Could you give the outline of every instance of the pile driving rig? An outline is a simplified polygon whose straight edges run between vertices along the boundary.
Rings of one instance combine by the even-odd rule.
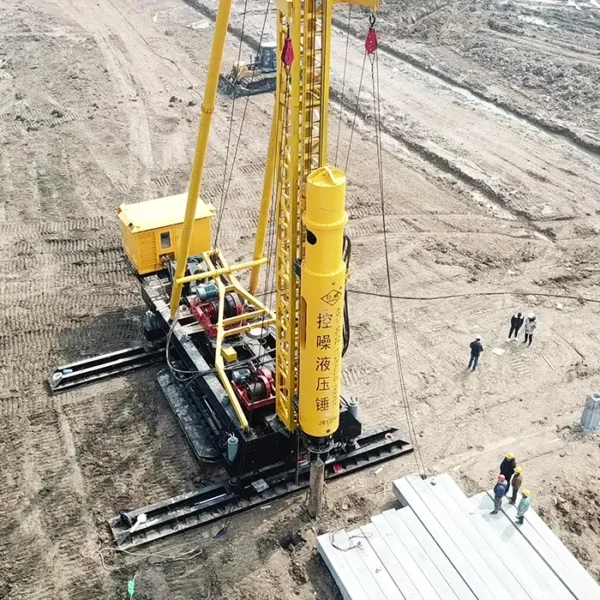
[[[228,473],[223,481],[138,510],[124,510],[109,523],[118,546],[125,549],[238,512],[310,486],[309,510],[314,515],[320,511],[322,482],[413,451],[394,427],[364,432],[356,401],[341,398],[341,360],[348,336],[345,286],[350,245],[344,239],[346,174],[326,164],[332,7],[336,0],[277,0],[277,80],[275,103],[253,260],[231,265],[220,250],[211,246],[210,228],[215,209],[199,197],[232,0],[220,0],[188,194],[119,207],[125,252],[138,275],[147,309],[144,331],[161,352],[168,366],[157,375],[161,386],[199,461],[221,462]],[[276,308],[272,311],[257,295],[261,266],[267,263],[276,284]],[[56,391],[71,377],[86,376],[100,363],[95,359],[55,371],[50,381]],[[276,244],[273,262],[264,254],[267,236]],[[248,290],[240,283],[236,273],[251,270]],[[348,0],[375,10],[377,0]],[[369,47],[373,50],[374,32],[371,28]],[[115,356],[107,360],[114,370]],[[272,195],[275,202],[270,220]]]

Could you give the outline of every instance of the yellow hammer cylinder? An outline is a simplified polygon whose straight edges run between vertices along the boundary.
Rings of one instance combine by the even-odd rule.
[[[339,425],[342,347],[343,343],[343,313],[346,270],[343,258],[343,237],[347,216],[345,210],[345,174],[337,168],[326,166],[317,169],[307,177],[306,202],[304,221],[306,231],[305,254],[301,269],[299,402],[299,425],[304,434],[317,439],[333,435]]]

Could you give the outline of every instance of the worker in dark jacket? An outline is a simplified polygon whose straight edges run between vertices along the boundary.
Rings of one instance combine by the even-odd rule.
[[[498,477],[498,479],[493,491],[494,493],[494,509],[490,514],[497,514],[501,508],[502,500],[507,490],[507,486],[505,480],[505,476],[501,474]]]
[[[522,469],[518,465],[515,469],[514,474],[511,481],[512,491],[512,495],[509,500],[510,503],[514,505],[516,502],[518,492],[522,485]]]
[[[524,321],[524,317],[520,311],[512,316],[511,321],[510,329],[508,339],[508,341],[511,341],[513,334],[516,341],[520,329],[522,326]]]
[[[506,490],[507,492],[510,485],[510,481],[515,471],[516,466],[516,462],[515,455],[510,451],[506,456],[501,463],[500,468],[500,473],[505,476],[506,486]]]
[[[470,345],[470,361],[469,359],[468,369],[476,370],[480,354],[484,351],[481,341],[481,337],[477,335],[475,339]]]

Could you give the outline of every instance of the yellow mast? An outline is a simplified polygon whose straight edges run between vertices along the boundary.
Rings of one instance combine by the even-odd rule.
[[[287,2],[278,0],[278,49],[281,56],[292,47],[293,60],[278,71],[276,98],[281,134],[278,167],[276,177],[276,214],[278,234],[275,265],[277,300],[277,341],[276,406],[277,414],[288,430],[293,431],[297,425],[293,404],[298,395],[298,347],[300,325],[299,282],[295,269],[296,261],[303,258],[304,225],[301,218],[305,208],[305,187],[308,174],[325,163],[328,118],[329,74],[329,47],[331,27],[331,2],[327,0],[295,0]]]
[[[320,456],[327,451],[339,424],[345,266],[342,258],[343,230],[345,223],[345,174],[336,169],[326,168],[329,101],[330,50],[333,0],[276,0],[278,11],[278,49],[284,65],[278,69],[276,97],[279,139],[276,185],[277,246],[276,251],[276,410],[279,418],[290,432],[299,425],[304,438],[304,446],[311,452],[309,514],[314,517],[321,511],[325,466]],[[377,0],[350,0],[350,2],[377,8]],[[307,184],[311,191],[307,208]],[[300,290],[299,264],[301,265],[302,285]]]
[[[175,317],[180,303],[182,287],[188,259],[197,203],[200,192],[208,144],[211,123],[214,110],[219,79],[231,9],[232,0],[220,0],[218,8],[214,34],[204,95],[201,107],[201,117],[198,130],[197,141],[190,180],[186,210],[180,241],[176,270],[170,302],[171,319]]]
[[[302,327],[299,280],[296,270],[296,261],[304,259],[305,228],[301,218],[306,208],[306,181],[312,172],[326,164],[329,103],[330,57],[332,14],[333,0],[276,0],[278,11],[278,51],[282,59],[291,44],[294,57],[291,64],[282,64],[278,71],[276,98],[279,139],[279,147],[277,151],[276,186],[277,247],[276,251],[277,333],[276,410],[280,419],[291,432],[297,427],[293,401],[298,397],[299,338]],[[367,6],[375,11],[379,0],[351,0],[345,3]]]

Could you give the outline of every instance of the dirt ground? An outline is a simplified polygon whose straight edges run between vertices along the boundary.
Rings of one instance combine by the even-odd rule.
[[[462,0],[450,2],[443,0],[427,0],[423,2],[405,0],[385,3],[380,12],[382,37],[392,49],[416,59],[420,65],[430,68],[511,111],[551,126],[563,127],[584,142],[597,146],[600,141],[598,136],[600,59],[600,7],[594,2],[555,0],[492,1]]]
[[[315,550],[316,533],[367,521],[370,514],[392,505],[391,479],[417,470],[414,455],[327,486],[327,513],[315,524],[305,519],[305,498],[298,496],[232,519],[226,536],[214,538],[221,524],[177,536],[132,555],[117,554],[111,547],[105,521],[123,508],[138,507],[193,488],[217,475],[195,462],[150,370],[51,398],[43,380],[55,364],[138,343],[143,310],[137,286],[124,261],[114,209],[120,204],[181,192],[186,189],[213,26],[214,0],[47,0],[4,0],[0,6],[0,515],[0,598],[15,600],[125,599],[127,580],[137,574],[136,600],[339,598],[335,585]],[[600,9],[595,1],[498,2],[397,0],[383,5],[377,24],[382,44],[379,60],[385,183],[393,287],[401,353],[419,451],[429,473],[450,471],[469,493],[489,488],[503,454],[513,450],[523,468],[534,506],[596,578],[600,579],[600,437],[580,435],[576,428],[587,392],[600,389],[599,274],[600,191],[598,69]],[[332,96],[337,99],[331,118],[329,159],[347,170],[349,227],[353,243],[351,290],[352,345],[344,361],[344,393],[360,397],[366,423],[406,426],[396,370],[388,300],[365,293],[387,293],[372,111],[371,73],[367,65],[352,144],[349,148],[368,20],[357,8],[351,15],[352,38],[337,26],[332,51]],[[251,254],[273,99],[263,95],[249,100],[219,240],[231,261]],[[219,206],[222,197],[232,101],[221,97],[215,116],[203,195]],[[518,310],[537,312],[540,324],[531,348],[506,341],[509,315]],[[266,3],[248,0],[244,27],[248,43],[259,40]],[[467,374],[468,344],[479,333],[486,349],[480,371]],[[237,59],[239,39],[230,35],[225,64]],[[237,138],[245,104],[239,101],[233,119],[233,141]],[[240,30],[244,6],[235,5],[231,27]],[[338,6],[336,23],[347,23],[348,9]],[[265,35],[273,35],[271,13]]]

